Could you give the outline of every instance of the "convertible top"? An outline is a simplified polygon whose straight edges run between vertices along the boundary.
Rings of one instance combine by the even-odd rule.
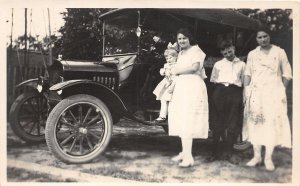
[[[188,17],[196,19],[203,20],[211,22],[235,27],[240,28],[252,30],[256,30],[261,24],[258,20],[252,19],[240,13],[234,11],[230,9],[116,9],[101,15],[99,19],[108,19],[116,17],[121,15],[126,12],[134,11],[139,10],[149,10],[153,11],[153,13],[163,12],[175,15],[179,15]]]

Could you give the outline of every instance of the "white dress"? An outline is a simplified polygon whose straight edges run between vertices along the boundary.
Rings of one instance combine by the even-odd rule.
[[[208,122],[208,104],[207,91],[206,86],[204,82],[204,78],[206,78],[205,72],[203,66],[205,55],[201,49],[197,46],[193,46],[186,51],[181,51],[178,56],[176,66],[189,66],[196,62],[200,62],[200,67],[198,71],[194,74],[184,74],[177,76],[176,83],[172,99],[169,105],[169,115],[168,119],[169,129],[169,135],[174,136],[178,136],[182,138],[201,138],[206,139],[208,136],[209,125]]]
[[[284,50],[272,44],[272,47],[267,55],[260,51],[260,47],[258,47],[249,53],[244,74],[252,77],[250,84],[247,88],[248,90],[244,112],[243,135],[244,140],[248,140],[254,145],[258,145],[275,146],[280,145],[286,147],[291,147],[291,133],[290,126],[287,114],[287,100],[284,86],[282,80],[282,76],[288,79],[292,78],[291,68]]]

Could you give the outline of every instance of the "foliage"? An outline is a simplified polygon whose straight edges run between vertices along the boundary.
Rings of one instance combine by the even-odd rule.
[[[129,53],[136,52],[137,50],[137,44],[138,42],[137,37],[135,33],[136,27],[131,25],[113,25],[108,22],[106,23],[105,34],[105,52],[104,50],[105,55],[119,54],[124,53]]]
[[[25,36],[23,35],[21,36],[19,36],[15,41],[14,39],[13,48],[20,49],[24,49],[25,47]],[[31,36],[27,36],[27,48],[30,48],[34,47],[34,43],[36,42],[36,38],[35,38]]]
[[[102,43],[101,39],[102,29],[100,20],[97,18],[101,15],[111,9],[67,9],[67,12],[63,12],[63,18],[65,22],[64,26],[58,31],[63,35],[60,39],[55,42],[55,49],[58,53],[62,55],[64,59],[75,59],[96,60],[101,57],[101,47]]]
[[[54,43],[58,41],[58,40],[57,36],[53,35],[51,35],[50,40],[48,36],[44,37],[42,40],[38,40],[38,39],[32,36],[27,36],[27,50],[32,51],[38,51],[43,53],[47,53],[49,49],[49,46],[54,47]],[[14,40],[12,49],[13,48],[16,49],[25,49],[25,36],[23,35]],[[57,55],[58,53],[59,52],[55,49],[53,50],[54,55]],[[9,44],[8,48],[11,47]]]
[[[257,19],[261,21],[262,24],[268,25],[271,31],[276,33],[281,32],[291,31],[292,29],[292,19],[290,18],[292,11],[291,9],[268,9],[264,10],[258,9],[238,9],[237,11],[251,18]]]

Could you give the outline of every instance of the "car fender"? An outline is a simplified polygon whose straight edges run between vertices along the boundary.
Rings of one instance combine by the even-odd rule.
[[[87,94],[92,95],[99,98],[100,99],[108,106],[111,111],[124,115],[124,113],[128,113],[129,111],[128,109],[120,97],[116,92],[104,85],[100,83],[91,80],[83,79],[78,79],[76,80],[70,80],[59,83],[52,86],[51,86],[49,90],[59,92],[57,91],[62,91],[60,96],[63,98],[76,94]]]
[[[22,82],[17,85],[16,84],[16,88],[18,88],[24,86],[32,87],[32,88],[36,89],[36,88],[38,84],[38,78],[34,78],[36,79],[30,79]]]
[[[55,84],[48,89],[51,91],[55,91],[62,90],[69,87],[79,84],[92,82],[91,80],[83,79],[78,79],[74,80],[69,80]]]

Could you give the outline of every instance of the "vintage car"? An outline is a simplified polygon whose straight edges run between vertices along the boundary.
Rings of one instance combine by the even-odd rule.
[[[221,58],[218,47],[219,41],[230,38],[236,46],[239,56],[245,56],[252,46],[254,35],[254,30],[259,26],[259,22],[228,9],[116,9],[102,15],[100,18],[103,24],[102,40],[103,42],[102,59],[98,61],[54,60],[54,69],[50,75],[50,80],[40,79],[38,85],[40,92],[46,92],[50,113],[48,117],[45,129],[46,142],[53,155],[62,161],[68,163],[82,163],[91,161],[102,153],[108,145],[112,135],[112,126],[122,118],[126,118],[147,125],[154,125],[150,120],[157,116],[160,104],[152,93],[153,89],[162,78],[158,72],[165,62],[160,49],[166,47],[169,42],[173,43],[176,39],[176,31],[182,27],[187,27],[193,32],[198,44],[207,55],[205,62],[205,69],[209,75],[214,62]],[[153,44],[152,36],[160,36],[163,40],[159,45]],[[246,148],[239,137],[235,148],[240,149]],[[209,96],[213,87],[206,79]],[[162,123],[161,125],[167,132],[167,123]],[[54,85],[49,88],[50,83]],[[52,82],[60,82],[55,84]]]

